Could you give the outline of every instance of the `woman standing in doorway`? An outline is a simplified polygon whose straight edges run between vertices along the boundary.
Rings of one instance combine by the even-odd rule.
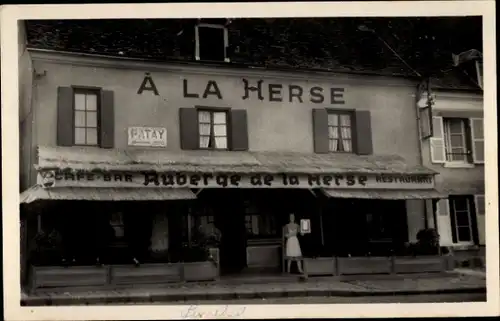
[[[289,223],[284,227],[286,240],[285,250],[286,248],[285,254],[287,262],[287,270],[289,274],[290,273],[292,261],[296,261],[298,269],[300,273],[303,273],[302,264],[301,262],[302,258],[302,253],[299,242],[297,237],[300,228],[298,224],[295,223],[295,216],[292,212],[289,217]]]

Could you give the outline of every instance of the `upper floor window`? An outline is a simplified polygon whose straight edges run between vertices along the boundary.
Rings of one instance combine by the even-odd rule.
[[[319,153],[355,153],[359,155],[369,155],[373,154],[373,148],[371,118],[371,113],[367,110],[343,110],[323,108],[314,108],[312,111],[314,152]]]
[[[227,111],[222,111],[200,110],[198,112],[199,140],[199,147],[203,149],[221,149],[223,150],[228,149],[227,120]]]
[[[350,113],[347,113],[330,111],[328,113],[328,126],[329,148],[329,152],[353,152],[352,133],[352,117]]]
[[[484,163],[484,143],[483,122],[483,118],[453,118],[433,117],[433,124],[434,130],[431,139],[431,158],[433,163],[461,164]]]
[[[75,91],[74,96],[74,145],[82,145],[95,146],[99,145],[99,123],[98,121],[99,117],[98,94],[94,91]]]
[[[222,150],[245,151],[249,149],[249,138],[247,122],[247,113],[245,109],[232,109],[212,107],[195,107],[191,108],[179,108],[180,128],[180,141],[182,150],[213,149]]]
[[[215,61],[222,61],[229,62],[226,51],[228,46],[228,30],[224,25],[214,24],[202,24],[202,23],[195,26],[195,54],[196,60]]]
[[[57,94],[57,124],[56,129],[58,146],[94,146],[104,148],[113,148],[115,132],[114,127],[115,118],[114,109],[114,92],[109,90],[104,90],[100,88],[88,87],[78,87],[68,86],[66,87],[58,87]]]

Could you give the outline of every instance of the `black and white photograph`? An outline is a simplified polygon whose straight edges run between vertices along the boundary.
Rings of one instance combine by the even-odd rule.
[[[97,5],[63,5],[59,13],[40,4],[25,12],[21,6],[2,11],[2,150],[15,156],[3,164],[3,190],[4,254],[4,283],[11,282],[15,295],[9,298],[10,319],[103,319],[107,310],[117,320],[165,308],[171,319],[240,318],[282,316],[313,317],[341,306],[367,318],[374,303],[385,304],[387,316],[397,302],[404,312],[451,314],[461,310],[425,305],[431,303],[479,304],[475,313],[498,315],[498,243],[495,76],[494,7],[490,1],[413,2],[417,14],[427,6],[428,14],[415,15],[407,3],[371,3],[371,8],[393,6],[394,12],[362,11],[366,3],[341,15],[334,3],[310,6],[310,14],[303,12],[305,3],[285,15],[279,10],[294,3],[257,4],[253,12],[238,3],[216,12],[209,3],[169,12],[167,4],[137,6],[137,14],[115,4],[99,10]],[[273,307],[282,312],[263,312]]]

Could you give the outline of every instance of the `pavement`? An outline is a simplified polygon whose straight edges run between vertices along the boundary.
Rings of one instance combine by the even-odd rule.
[[[33,293],[22,293],[21,304],[25,306],[125,304],[129,303],[140,304],[183,302],[219,300],[233,301],[263,299],[270,300],[282,298],[329,297],[343,297],[347,298],[366,297],[381,297],[421,295],[486,294],[486,283],[485,276],[461,271],[455,271],[451,273],[374,276],[351,276],[347,278],[331,277],[311,277],[304,281],[285,279],[286,281],[264,279],[260,282],[240,282],[219,280],[214,282],[153,285],[145,285],[140,287],[117,287],[97,290],[79,289],[40,289]]]

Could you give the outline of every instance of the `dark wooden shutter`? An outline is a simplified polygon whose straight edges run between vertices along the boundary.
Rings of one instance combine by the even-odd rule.
[[[475,245],[480,245],[479,232],[477,218],[475,201],[475,197],[473,196],[467,196],[467,198],[469,205],[471,222],[470,220],[472,234],[472,238]]]
[[[196,108],[179,108],[180,126],[180,137],[181,149],[190,150],[199,149],[198,121],[198,114]]]
[[[235,151],[245,151],[249,149],[248,129],[247,120],[247,114],[246,110],[238,109],[234,109],[236,110],[231,110],[231,117],[230,121],[231,131],[231,149]]]
[[[314,151],[317,153],[329,153],[329,145],[328,122],[328,114],[326,109],[313,109],[312,112],[313,117],[313,121]]]
[[[457,225],[455,214],[455,198],[452,196],[449,197],[450,215],[450,221],[451,225],[452,239],[453,243],[457,243],[458,237],[456,230],[456,223]]]
[[[100,119],[100,146],[103,148],[114,148],[114,135],[115,137],[114,128],[115,117],[114,112],[114,92],[112,91],[103,90],[101,94]]]
[[[69,87],[58,87],[57,114],[57,146],[73,146],[74,142],[74,99],[73,88]]]
[[[371,118],[370,111],[355,111],[356,143],[356,150],[357,154],[362,155],[369,155],[373,153],[372,139]]]

